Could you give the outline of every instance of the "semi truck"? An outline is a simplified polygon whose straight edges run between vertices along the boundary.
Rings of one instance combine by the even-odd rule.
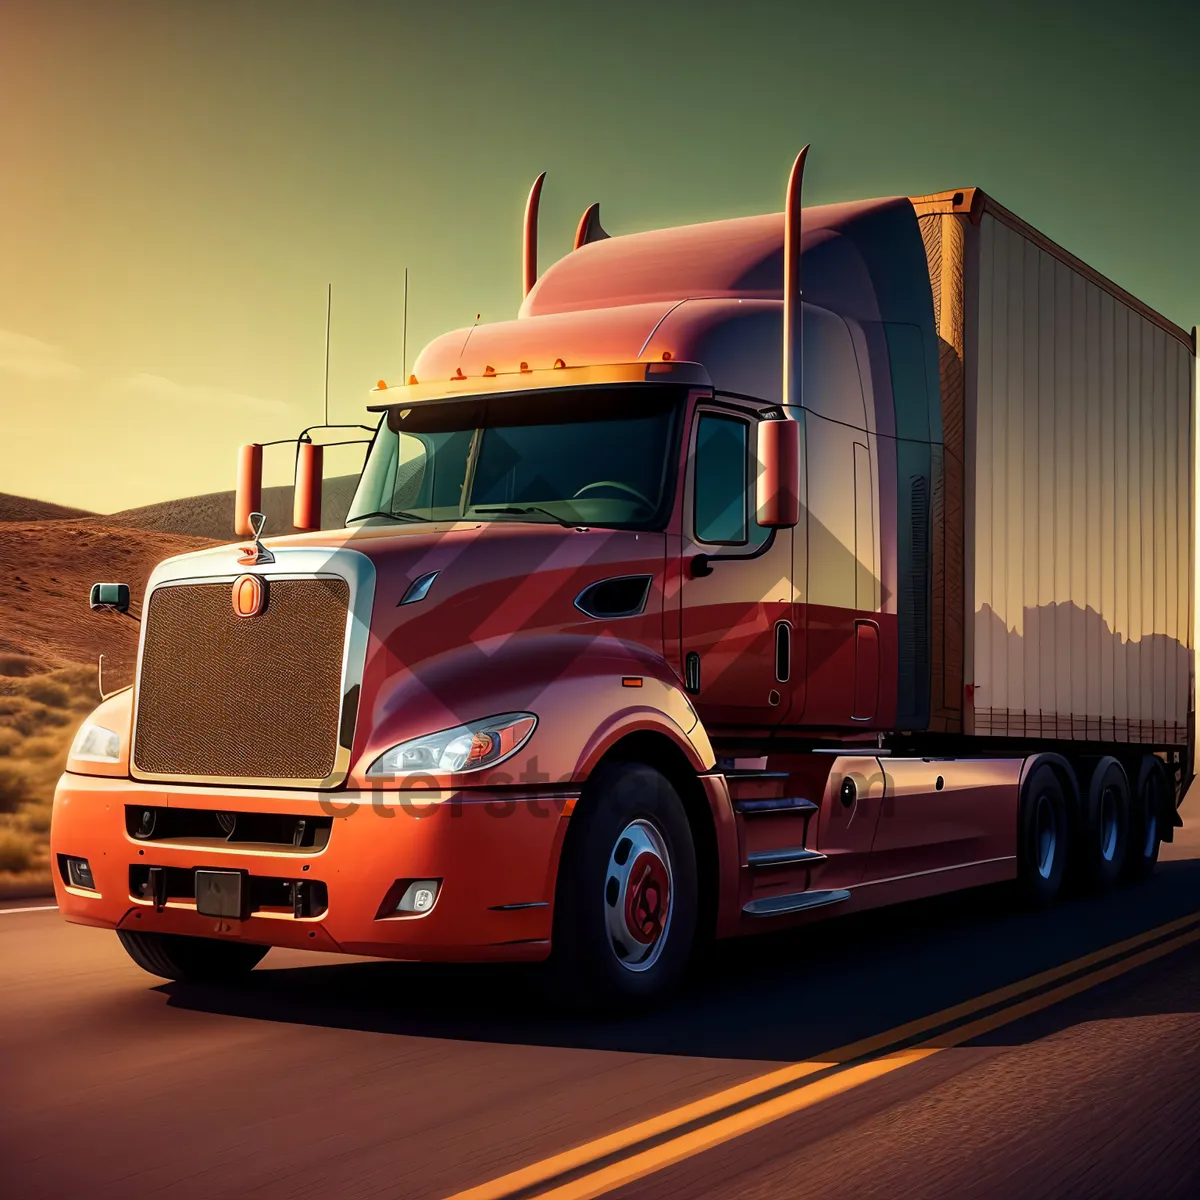
[[[101,704],[80,730],[55,795],[52,830],[58,906],[67,920],[111,929],[145,970],[172,979],[238,975],[275,945],[419,961],[544,961],[573,995],[612,1005],[650,1001],[672,989],[705,943],[1006,880],[1033,905],[1048,905],[1064,885],[1105,889],[1151,872],[1192,777],[1196,329],[1186,333],[977,189],[802,207],[805,148],[792,167],[781,213],[610,237],[589,207],[568,253],[538,277],[539,176],[524,210],[522,303],[517,318],[446,333],[424,348],[405,381],[370,391],[371,443],[344,529],[320,526],[321,447],[311,430],[296,440],[295,529],[270,536],[261,516],[262,445],[240,449],[235,543],[165,560],[145,585],[135,682]],[[128,585],[99,584],[92,607],[128,610]]]

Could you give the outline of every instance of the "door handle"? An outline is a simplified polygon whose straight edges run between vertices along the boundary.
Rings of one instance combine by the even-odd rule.
[[[790,679],[791,663],[791,624],[786,620],[781,620],[776,623],[775,658],[775,676],[778,682],[786,682]]]

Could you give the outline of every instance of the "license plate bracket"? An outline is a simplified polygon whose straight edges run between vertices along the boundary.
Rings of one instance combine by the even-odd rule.
[[[196,869],[195,874],[195,892],[197,913],[206,916],[238,920],[247,919],[247,873],[239,870],[220,870]]]

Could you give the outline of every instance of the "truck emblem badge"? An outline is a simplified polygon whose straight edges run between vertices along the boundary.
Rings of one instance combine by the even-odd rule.
[[[235,580],[232,587],[232,605],[235,615],[242,618],[250,618],[259,615],[265,606],[266,598],[266,581],[258,575],[243,574]]]
[[[241,547],[241,554],[237,562],[243,565],[254,565],[266,563],[273,563],[275,559],[272,553],[262,544],[261,539],[262,532],[265,526],[266,517],[264,513],[254,512],[250,514],[250,522],[253,533],[254,540],[252,545]]]

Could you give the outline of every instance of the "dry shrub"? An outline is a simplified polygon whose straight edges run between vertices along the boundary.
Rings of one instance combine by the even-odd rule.
[[[24,872],[37,867],[45,854],[54,790],[75,732],[83,718],[97,703],[95,668],[83,666],[70,666],[32,675],[0,674],[0,814],[12,814],[0,820],[0,836],[6,849],[0,852],[0,871]]]
[[[62,682],[48,676],[35,676],[28,681],[23,690],[29,698],[48,707],[63,709],[69,706],[71,698],[71,690]]]
[[[24,654],[9,652],[0,654],[0,676],[17,678],[30,676],[42,673],[46,669],[36,659]]]
[[[0,763],[0,813],[15,813],[25,804],[35,798],[35,790],[29,765],[23,761],[10,759]]]
[[[39,857],[38,839],[28,834],[24,834],[14,829],[0,829],[0,871],[16,873],[27,871],[34,866]]]

